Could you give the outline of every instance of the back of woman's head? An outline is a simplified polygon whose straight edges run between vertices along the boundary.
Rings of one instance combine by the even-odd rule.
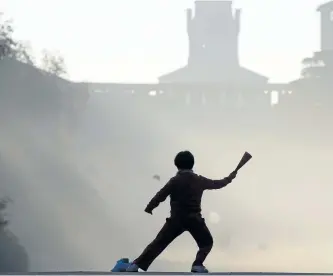
[[[180,151],[176,156],[174,160],[174,163],[178,170],[192,170],[195,162],[193,154],[189,151]]]

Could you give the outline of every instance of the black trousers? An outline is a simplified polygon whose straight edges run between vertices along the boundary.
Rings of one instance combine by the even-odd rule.
[[[175,217],[167,218],[166,222],[154,240],[149,244],[138,258],[134,261],[138,266],[141,270],[147,271],[152,262],[154,261],[173,240],[187,230],[195,240],[199,248],[193,265],[202,265],[212,248],[213,244],[213,239],[211,234],[204,220],[201,216],[196,215],[191,217]]]

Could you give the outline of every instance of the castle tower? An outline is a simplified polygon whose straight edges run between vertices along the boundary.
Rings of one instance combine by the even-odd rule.
[[[240,10],[236,10],[235,15],[233,15],[232,6],[232,1],[195,1],[195,15],[193,17],[191,8],[187,10],[187,31],[189,39],[189,50],[188,67],[202,67],[215,68],[217,69],[222,66],[225,68],[235,67],[239,67],[238,50],[238,40],[240,21]]]
[[[187,10],[187,33],[189,41],[189,47],[188,62],[186,66],[159,77],[159,83],[223,83],[225,87],[234,86],[240,83],[247,87],[254,86],[261,87],[267,83],[268,78],[241,66],[239,61],[238,46],[238,40],[240,29],[240,20],[241,10],[236,10],[233,14],[232,1],[218,1],[202,0],[195,2],[194,17],[191,9]]]
[[[333,1],[330,1],[318,7],[317,12],[318,10],[321,14],[321,51],[333,50]]]

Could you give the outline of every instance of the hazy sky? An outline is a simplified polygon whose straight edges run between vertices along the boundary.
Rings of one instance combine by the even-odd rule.
[[[59,51],[65,56],[70,76],[73,80],[144,82],[155,82],[158,76],[173,70],[187,62],[186,8],[193,7],[193,0],[90,0],[83,1],[72,0],[0,0],[0,9],[15,20],[17,35],[20,39],[29,40],[36,54],[45,48]],[[241,64],[253,70],[268,76],[273,82],[288,81],[298,77],[301,69],[301,60],[319,48],[319,15],[316,11],[317,6],[326,1],[316,0],[271,0],[267,1],[257,0],[234,0],[234,7],[244,9],[241,20],[240,51]]]

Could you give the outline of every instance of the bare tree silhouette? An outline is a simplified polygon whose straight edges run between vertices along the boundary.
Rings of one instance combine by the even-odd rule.
[[[63,76],[65,73],[66,75],[65,63],[64,59],[60,54],[54,53],[49,52],[51,51],[44,50],[42,61],[42,66],[41,64],[42,69],[51,74],[58,76]]]

